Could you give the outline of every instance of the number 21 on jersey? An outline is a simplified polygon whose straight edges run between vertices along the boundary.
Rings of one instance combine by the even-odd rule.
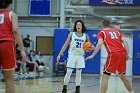
[[[81,48],[81,42],[76,42],[76,48]]]
[[[4,14],[0,14],[0,24],[3,24],[4,22]]]
[[[114,39],[118,39],[118,37],[115,32],[109,32],[111,38]]]

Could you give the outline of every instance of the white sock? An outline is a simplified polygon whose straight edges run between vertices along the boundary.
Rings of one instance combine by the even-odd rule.
[[[81,82],[81,75],[82,69],[76,69],[76,76],[75,83],[76,81],[76,86],[80,86]]]
[[[73,69],[69,68],[67,68],[67,72],[64,78],[64,85],[68,85],[69,81],[70,81],[70,77],[72,73]]]
[[[134,91],[129,92],[132,93],[134,93]]]

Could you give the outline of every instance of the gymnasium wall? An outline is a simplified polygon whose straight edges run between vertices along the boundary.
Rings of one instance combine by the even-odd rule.
[[[133,75],[140,75],[140,31],[134,31],[133,34]]]
[[[54,32],[54,47],[53,60],[53,72],[55,72],[55,65],[57,61],[56,60],[57,57],[60,51],[68,36],[69,32],[69,30],[67,29],[55,29]],[[67,49],[65,51],[63,56],[65,57],[63,58],[67,58],[68,56],[68,46]]]
[[[54,31],[50,31],[45,28],[41,27],[20,27],[20,31],[24,39],[28,33],[30,35],[30,39],[32,40],[34,45],[33,46],[33,50],[36,50],[36,37],[39,36],[44,36],[53,37],[54,35]],[[53,56],[51,55],[43,55],[44,61],[45,59],[45,63],[49,68],[50,69],[46,71],[49,73],[50,73],[54,72],[52,71],[53,67],[53,61],[52,63]],[[32,45],[31,48],[32,50]]]
[[[96,74],[100,74],[100,50],[93,59],[89,60],[86,61],[86,67],[87,68],[83,69],[83,73],[89,73]],[[96,46],[97,42],[97,35],[99,31],[100,30],[88,30],[87,29],[86,34],[88,34],[90,38],[90,42],[93,43],[94,46]],[[90,52],[85,53],[85,57],[89,56],[94,52],[92,51]]]

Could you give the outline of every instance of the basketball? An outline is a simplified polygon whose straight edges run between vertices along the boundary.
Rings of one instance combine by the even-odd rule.
[[[86,52],[89,52],[95,48],[94,45],[90,42],[85,42],[83,46],[83,50]]]

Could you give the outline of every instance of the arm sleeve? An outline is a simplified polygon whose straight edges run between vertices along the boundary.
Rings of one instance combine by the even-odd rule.
[[[100,39],[100,38],[104,40],[104,36],[103,32],[99,32],[97,38]]]

